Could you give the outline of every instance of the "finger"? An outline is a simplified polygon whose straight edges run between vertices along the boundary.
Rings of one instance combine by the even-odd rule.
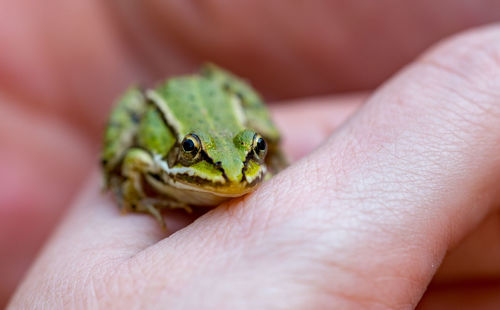
[[[210,291],[211,297],[227,288],[224,284],[216,285],[208,280],[216,274],[224,275],[226,281],[238,282],[238,291],[252,290],[264,282],[273,287],[279,299],[291,291],[304,293],[289,302],[297,303],[315,300],[319,303],[327,302],[340,308],[381,305],[386,307],[415,306],[446,253],[485,218],[499,202],[498,189],[500,174],[500,108],[498,104],[500,84],[498,77],[500,48],[500,31],[497,26],[469,33],[445,43],[421,58],[374,94],[364,107],[323,147],[277,176],[255,193],[237,203],[233,202],[210,212],[185,229],[145,251],[144,257],[157,257],[158,261],[176,261],[177,256],[172,251],[181,247],[185,257],[205,257],[204,261],[182,266],[206,281],[194,282],[194,278],[183,279],[191,291]],[[163,275],[156,272],[163,267],[156,263],[146,277],[159,282]],[[176,263],[164,269],[176,268]],[[134,263],[141,264],[138,256]],[[234,301],[242,297],[235,294]]]
[[[127,30],[131,40],[130,46],[138,55],[147,52],[147,56],[139,60],[153,70],[172,70],[173,63],[165,61],[166,57],[181,57],[181,63],[196,63],[208,59],[230,68],[254,81],[259,89],[275,98],[306,96],[331,93],[335,91],[349,91],[376,87],[397,69],[410,61],[426,47],[443,37],[466,28],[497,20],[500,12],[498,3],[490,1],[478,1],[471,3],[452,1],[432,1],[406,2],[395,6],[391,0],[384,0],[372,5],[341,1],[282,3],[257,2],[231,3],[208,1],[201,3],[187,3],[182,1],[114,2],[113,11],[123,29]],[[137,29],[151,29],[158,35],[138,33]],[[164,47],[155,49],[157,45]]]
[[[143,80],[144,72],[137,67],[131,58],[112,25],[99,1],[88,1],[77,4],[54,1],[43,5],[30,1],[1,1],[0,6],[1,12],[9,12],[0,21],[0,35],[2,39],[2,52],[0,56],[0,81],[2,92],[14,97],[18,103],[41,115],[51,118],[58,118],[66,123],[69,127],[79,129],[83,134],[96,140],[105,121],[106,111],[119,92],[124,90],[133,81]]]

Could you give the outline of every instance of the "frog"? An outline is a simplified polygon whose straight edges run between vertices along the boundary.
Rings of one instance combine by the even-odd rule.
[[[101,157],[101,166],[104,190],[112,192],[123,213],[134,212],[151,214],[165,229],[165,223],[162,213],[163,209],[182,209],[191,214],[193,208],[214,207],[230,199],[243,196],[255,190],[265,181],[287,167],[288,161],[280,145],[280,132],[271,118],[270,112],[259,93],[244,79],[212,63],[204,63],[198,72],[169,78],[155,87],[147,89],[134,85],[128,88],[112,108],[104,135]]]

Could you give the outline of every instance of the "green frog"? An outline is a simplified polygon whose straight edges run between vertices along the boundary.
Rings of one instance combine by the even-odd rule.
[[[134,85],[119,99],[111,113],[105,133],[101,157],[101,163],[105,188],[113,192],[122,210],[148,213],[155,217],[161,225],[165,225],[161,210],[167,208],[181,208],[191,213],[191,207],[213,207],[229,199],[244,195],[256,189],[262,182],[286,167],[287,162],[279,146],[280,134],[260,96],[246,81],[213,64],[205,64],[198,73],[169,79],[154,89],[143,90]]]

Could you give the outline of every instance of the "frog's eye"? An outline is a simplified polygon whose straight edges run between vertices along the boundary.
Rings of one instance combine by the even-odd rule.
[[[262,161],[264,160],[267,153],[267,144],[263,137],[259,134],[255,134],[254,136],[252,146],[253,144],[253,149],[255,156],[258,161]]]
[[[183,151],[183,157],[187,160],[191,160],[195,159],[198,154],[199,153],[201,148],[201,144],[200,140],[198,136],[194,134],[187,134],[181,143],[181,147]]]

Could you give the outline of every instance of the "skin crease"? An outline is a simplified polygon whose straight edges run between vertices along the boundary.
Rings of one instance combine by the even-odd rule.
[[[442,36],[496,19],[497,3],[486,1],[473,3],[444,1],[410,4],[395,13],[389,1],[370,6],[347,6],[339,1],[330,1],[327,6],[293,7],[287,11],[275,5],[265,10],[258,4],[244,8],[210,2],[204,6],[211,14],[200,20],[198,7],[186,7],[186,2],[176,2],[166,9],[160,1],[137,8],[127,4],[104,7],[93,1],[79,3],[56,1],[42,4],[20,1],[1,1],[0,10],[8,13],[0,21],[2,52],[0,59],[0,139],[2,147],[0,154],[0,248],[5,255],[0,256],[1,290],[5,301],[37,250],[81,186],[86,174],[94,166],[101,128],[113,98],[133,80],[155,81],[169,74],[184,72],[195,68],[200,60],[210,58],[249,78],[270,98],[301,97],[376,87],[396,70]],[[498,302],[493,294],[498,278],[498,216],[493,216],[453,254],[422,303],[427,308],[457,304],[461,305]],[[370,99],[369,106],[336,135],[341,137],[358,124],[376,124],[376,120],[391,120],[389,128],[402,128],[410,132],[419,127],[409,115],[436,110],[436,105],[420,110],[411,102],[444,102],[455,109],[455,103],[479,96],[468,81],[453,80],[453,84],[440,85],[440,78],[425,79],[434,72],[419,72],[404,73]],[[82,236],[85,225],[74,219],[86,214],[82,209],[95,211],[95,225],[104,224],[110,236],[125,224],[136,227],[130,236],[138,239],[128,250],[137,251],[165,237],[148,220],[140,216],[118,217],[114,204],[95,196],[98,187],[93,183],[80,197],[75,210],[54,238],[19,292],[14,303],[29,304],[29,295],[47,289],[33,284],[45,274],[37,271],[56,262],[77,264],[76,257],[66,257],[68,242]],[[310,151],[365,99],[347,98],[303,99],[297,104],[277,106],[274,111],[285,136],[285,146],[297,159]],[[468,215],[468,222],[452,211],[453,229],[436,232],[443,224],[423,228],[436,243],[427,247],[436,248],[431,258],[413,259],[410,265],[394,265],[403,270],[425,270],[424,275],[416,275],[415,286],[402,297],[385,291],[386,299],[414,305],[447,247],[443,234],[457,242],[479,222],[486,211]],[[353,291],[356,281],[345,270],[332,274],[336,287],[317,282],[313,277],[318,266],[296,264],[312,278],[301,278],[311,293],[315,287],[325,289],[325,302],[342,305],[371,305],[372,299],[361,290]],[[462,60],[458,43],[450,43],[451,48],[432,59],[442,71],[464,75],[477,74],[478,81],[491,80],[485,92],[496,92],[494,76],[487,75],[493,64],[475,60],[489,57],[470,50]],[[475,151],[476,158],[468,160],[479,165],[471,174],[477,177],[477,186],[454,185],[472,198],[483,197],[469,202],[475,209],[484,210],[493,205],[484,201],[490,199],[487,182],[479,181],[487,168],[494,172],[494,155],[483,148],[484,144],[467,145]],[[181,248],[183,236],[206,230],[232,214],[242,223],[253,226],[236,202],[205,216],[172,239]],[[332,142],[289,170],[290,180],[304,166],[351,148]],[[455,132],[476,131],[495,128],[479,111],[463,103],[472,121]],[[382,141],[394,146],[395,137],[379,137],[380,132],[371,128],[356,135],[359,146],[377,146]],[[329,239],[332,230],[317,224],[312,230],[323,231],[322,238],[340,249],[344,259],[356,248]],[[377,103],[396,96],[403,102],[397,114],[386,117]],[[287,187],[283,176],[240,204],[251,205],[282,180]],[[465,182],[463,177],[443,168],[435,174],[454,176],[429,185],[444,186],[455,179]],[[374,253],[395,251],[384,247],[388,239],[381,235],[375,244],[381,247],[363,253],[377,258]],[[400,178],[375,155],[373,160],[389,180]],[[477,51],[499,39],[475,33]],[[191,221],[174,212],[168,225],[179,228]],[[217,34],[215,41],[206,44],[199,29],[210,30]],[[428,115],[429,124],[440,121],[438,128],[455,122]],[[164,283],[154,277],[157,271],[141,264],[153,283]],[[434,218],[444,219],[434,214],[419,214],[421,224]],[[203,280],[200,285],[210,285],[210,273],[199,272]],[[220,249],[216,243],[206,256],[219,257]],[[109,259],[130,253],[120,247],[119,254],[105,252]],[[457,145],[458,155],[462,149],[460,141],[445,140],[445,145]],[[401,86],[410,84],[421,86],[401,94]],[[82,274],[68,273],[76,283],[85,280]],[[484,283],[484,290],[457,283]],[[151,248],[164,255],[164,241]],[[418,97],[422,89],[436,89],[431,95]],[[254,267],[269,268],[274,263],[261,261]],[[253,255],[260,258],[268,251],[256,249]],[[455,96],[446,92],[450,89],[465,90]],[[331,273],[341,266],[329,261]],[[236,266],[234,276],[247,274]],[[228,274],[227,285],[234,281],[247,288]],[[309,39],[309,32],[325,40]],[[352,170],[361,163],[345,163]],[[280,295],[279,286],[268,294]],[[410,220],[407,233],[416,228]],[[255,14],[262,23],[250,22]],[[480,102],[489,104],[488,98],[480,96]],[[303,287],[292,287],[289,291],[302,291]],[[373,35],[373,25],[377,26],[378,37]],[[415,188],[430,189],[417,182]],[[453,201],[450,205],[459,206],[466,203]],[[297,12],[305,13],[296,23]],[[310,31],[296,32],[306,25]],[[78,241],[101,240],[83,237]],[[439,63],[445,58],[451,58],[450,63]],[[254,218],[266,217],[256,211]],[[415,144],[423,139],[415,134]],[[478,197],[476,187],[484,187]],[[214,273],[218,266],[212,257]],[[291,227],[302,226],[291,220]],[[468,142],[470,137],[456,136]],[[400,227],[400,221],[389,227]],[[460,294],[449,297],[454,290]],[[476,139],[486,144],[486,138]],[[108,248],[97,243],[96,248]],[[346,221],[338,224],[354,225]]]

